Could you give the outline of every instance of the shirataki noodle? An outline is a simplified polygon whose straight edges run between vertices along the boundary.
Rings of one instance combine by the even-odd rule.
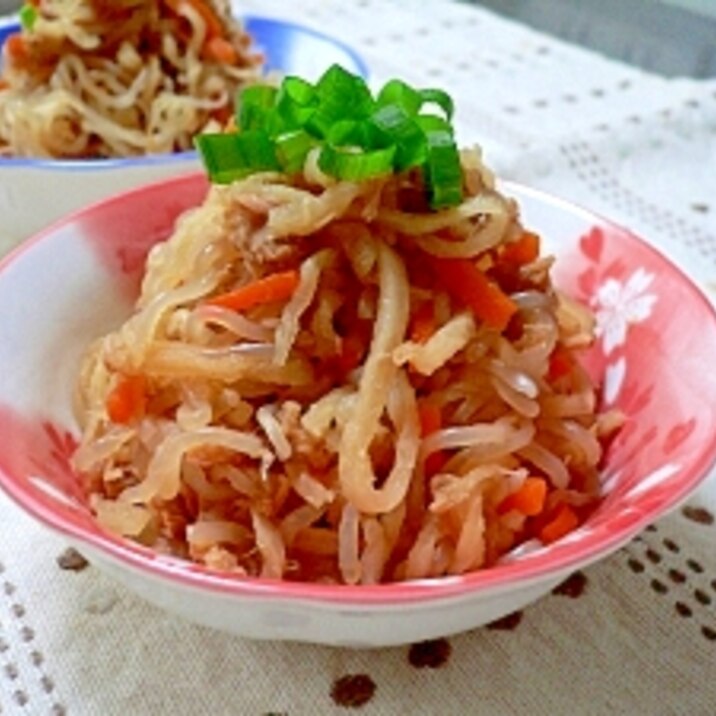
[[[232,112],[236,90],[259,77],[262,59],[250,46],[250,38],[232,18],[227,0],[118,0],[112,3],[101,0],[42,0],[31,28],[6,38],[0,89],[0,155],[59,158],[118,157],[192,149],[196,133],[221,127]]]
[[[619,417],[595,414],[597,395],[575,352],[592,340],[590,313],[557,292],[550,282],[548,257],[518,254],[526,235],[515,204],[497,191],[476,149],[461,153],[468,197],[456,208],[432,212],[420,204],[421,179],[417,172],[350,184],[323,176],[310,153],[300,176],[265,173],[211,189],[203,205],[184,214],[171,237],[151,250],[136,311],[125,324],[90,346],[80,373],[76,409],[85,433],[74,459],[101,525],[122,536],[236,575],[357,584],[458,574],[491,565],[526,539],[550,540],[555,525],[584,520],[599,497],[598,468],[607,434],[619,425]],[[470,285],[456,285],[471,272],[485,285],[481,305],[470,305]]]

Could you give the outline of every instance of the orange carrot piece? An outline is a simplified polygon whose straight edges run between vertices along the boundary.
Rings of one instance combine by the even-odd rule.
[[[576,528],[579,523],[578,517],[569,505],[563,504],[559,509],[556,515],[552,520],[542,527],[539,533],[539,539],[545,544],[549,544],[558,540]]]
[[[418,401],[418,414],[421,431],[421,437],[424,438],[441,429],[442,425],[442,415],[440,407],[434,403],[427,400]],[[439,472],[447,460],[448,457],[444,451],[437,451],[428,456],[425,462],[425,474],[429,477]]]
[[[420,343],[424,343],[436,332],[436,324],[434,306],[432,302],[427,301],[421,304],[415,312],[412,319],[410,333],[410,337],[413,342]]]
[[[527,477],[521,487],[516,491],[505,498],[498,507],[498,513],[503,514],[515,510],[526,516],[532,517],[541,513],[544,508],[547,492],[547,484],[546,480],[540,477]]]
[[[346,374],[351,372],[359,366],[365,354],[366,344],[362,337],[356,334],[351,334],[341,340],[341,351],[338,359],[338,363],[341,371]]]
[[[0,91],[9,87],[9,85],[8,81],[5,80],[0,78]]]
[[[345,336],[341,336],[340,341],[335,355],[328,358],[325,363],[326,370],[339,373],[342,378],[360,366],[365,357],[372,338],[372,324],[368,321],[356,319],[351,322],[349,331]]]
[[[463,259],[437,259],[434,264],[439,281],[445,290],[456,300],[470,308],[478,319],[482,321],[490,327],[500,331],[504,330],[517,309],[517,305],[471,261]]]
[[[418,413],[421,430],[421,437],[425,437],[439,430],[442,425],[442,416],[440,407],[434,403],[426,400],[418,402]]]
[[[5,43],[6,52],[9,58],[14,61],[21,61],[27,58],[27,45],[20,32],[7,36]]]
[[[110,392],[106,400],[106,408],[108,416],[113,423],[126,424],[143,415],[146,407],[147,396],[145,379],[141,376],[127,376],[122,378]]]
[[[500,258],[504,261],[511,264],[522,265],[530,263],[538,258],[540,249],[540,237],[533,232],[525,231],[519,239],[504,246],[503,250],[500,254]]]
[[[219,19],[209,5],[202,0],[165,0],[167,6],[173,11],[178,14],[181,4],[186,3],[192,7],[203,19],[207,28],[207,40],[216,37],[221,37],[224,33],[224,29]]]
[[[212,118],[219,122],[224,128],[233,116],[234,112],[233,107],[228,105],[226,106],[218,108],[211,113]],[[226,128],[225,131],[229,131]]]
[[[288,300],[292,295],[298,286],[300,279],[298,272],[294,270],[288,270],[263,277],[227,293],[210,298],[205,302],[209,305],[219,306],[237,311],[244,311],[259,305]]]
[[[569,374],[573,367],[573,360],[569,351],[562,346],[557,346],[549,358],[549,365],[547,377],[550,383]]]
[[[216,35],[208,40],[204,48],[204,54],[209,60],[213,60],[219,63],[227,65],[236,65],[238,61],[238,54],[235,48],[230,41]]]
[[[278,484],[271,499],[271,514],[275,515],[279,513],[284,505],[291,491],[292,487],[291,483],[286,476],[279,476],[278,480]]]
[[[431,477],[436,474],[441,472],[449,457],[445,451],[440,450],[429,455],[425,461],[424,470],[426,476]]]

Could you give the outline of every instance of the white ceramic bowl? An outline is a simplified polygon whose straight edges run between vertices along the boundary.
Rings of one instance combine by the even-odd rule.
[[[184,173],[200,166],[195,151],[120,159],[56,161],[52,160],[0,157],[0,254],[56,219],[87,204],[141,184]],[[332,63],[339,63],[348,70],[365,77],[368,69],[360,56],[346,45],[326,35],[290,22],[256,16],[244,16],[244,26],[267,57],[266,70],[294,74],[314,80]],[[0,18],[0,54],[6,37],[19,30],[17,18]]]
[[[557,254],[556,280],[566,291],[593,304],[604,332],[588,359],[591,371],[603,376],[605,401],[626,411],[630,422],[609,449],[603,471],[604,502],[582,527],[550,546],[514,553],[497,566],[462,576],[374,586],[338,586],[238,578],[155,552],[104,533],[93,520],[68,461],[79,434],[69,407],[80,355],[93,338],[113,328],[129,314],[148,247],[169,234],[176,215],[202,200],[207,187],[203,176],[191,174],[107,200],[63,220],[26,243],[0,263],[0,384],[0,485],[25,511],[69,540],[94,563],[144,598],[188,619],[249,637],[368,647],[410,642],[473,628],[520,608],[547,592],[574,570],[607,556],[688,496],[708,472],[716,455],[716,317],[710,303],[678,268],[634,235],[572,205],[512,184],[503,188],[520,202],[526,224],[543,234],[547,250]]]

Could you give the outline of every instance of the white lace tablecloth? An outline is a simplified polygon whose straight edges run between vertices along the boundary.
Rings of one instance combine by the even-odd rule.
[[[90,566],[81,570],[61,569],[57,560],[67,546],[0,496],[0,712],[9,714],[134,715],[302,715],[345,713],[351,703],[363,714],[468,714],[509,715],[612,714],[713,716],[716,710],[716,487],[713,477],[690,500],[688,506],[659,522],[611,558],[571,578],[563,588],[506,621],[426,646],[363,652],[298,645],[249,642],[183,622],[140,601]],[[660,247],[695,276],[713,300],[716,295],[716,82],[662,79],[557,41],[472,6],[445,1],[331,0],[244,0],[240,9],[295,21],[341,38],[365,56],[375,85],[394,75],[423,86],[442,85],[456,97],[461,142],[483,144],[489,162],[500,175],[549,190],[622,222]]]

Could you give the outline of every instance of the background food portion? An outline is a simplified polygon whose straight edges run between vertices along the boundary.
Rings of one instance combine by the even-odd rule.
[[[250,39],[223,0],[124,0],[112,3],[91,0],[75,3],[47,0],[41,4],[29,2],[21,8],[22,30],[5,39],[0,85],[0,153],[10,156],[70,158],[117,157],[191,150],[195,133],[221,125],[231,113],[236,89],[260,76],[262,58],[252,48]]]
[[[6,114],[18,113],[31,123],[14,128],[16,134],[37,145],[45,136],[33,132],[39,122],[42,132],[61,132],[58,136],[50,135],[46,140],[56,149],[63,132],[71,134],[79,116],[83,127],[91,131],[92,127],[72,108],[65,117],[62,108],[76,105],[90,112],[119,149],[133,152],[130,156],[107,158],[66,156],[85,140],[96,148],[103,142],[84,131],[59,148],[64,158],[47,157],[46,146],[40,156],[15,156],[11,147],[0,138],[0,216],[0,254],[63,216],[116,193],[199,168],[195,151],[178,151],[144,154],[144,145],[158,147],[160,139],[168,143],[176,139],[178,146],[193,148],[188,132],[181,128],[192,123],[205,129],[219,126],[224,117],[231,113],[234,89],[227,89],[228,103],[221,111],[198,106],[194,96],[165,96],[163,110],[158,97],[145,99],[163,113],[171,106],[173,115],[162,119],[158,133],[154,135],[116,123],[113,116],[133,117],[143,121],[148,112],[126,104],[133,94],[113,79],[112,87],[98,87],[103,96],[124,105],[123,110],[110,106],[108,118],[101,114],[103,110],[91,97],[86,105],[81,100],[84,89],[78,86],[76,95],[61,94],[66,99],[59,102],[48,99],[51,87],[39,87],[29,92],[0,92],[14,109]],[[349,45],[299,24],[260,15],[242,15],[241,22],[244,32],[231,23],[243,43],[249,33],[252,45],[239,47],[238,54],[250,63],[256,60],[255,51],[262,53],[263,65],[230,68],[203,60],[186,66],[192,73],[181,81],[201,85],[202,81],[218,86],[226,80],[227,88],[250,81],[261,72],[278,75],[295,74],[314,79],[335,61],[366,77],[367,65]],[[95,79],[87,87],[125,71],[127,82],[138,79],[109,60],[102,59],[96,50],[91,52],[93,67],[86,71]],[[4,44],[7,38],[18,33],[20,25],[16,17],[0,18],[0,54],[4,56]],[[164,26],[172,27],[189,21],[167,11]],[[179,70],[170,67],[164,82],[178,87]],[[33,102],[41,103],[49,113],[39,118],[28,111]],[[28,5],[23,13],[26,24],[31,24],[36,9]],[[36,201],[38,186],[48,187],[41,202]],[[15,73],[18,81],[23,82],[23,73]],[[171,41],[177,48],[181,38]],[[239,76],[235,83],[231,73]],[[125,52],[125,59],[133,52]]]

